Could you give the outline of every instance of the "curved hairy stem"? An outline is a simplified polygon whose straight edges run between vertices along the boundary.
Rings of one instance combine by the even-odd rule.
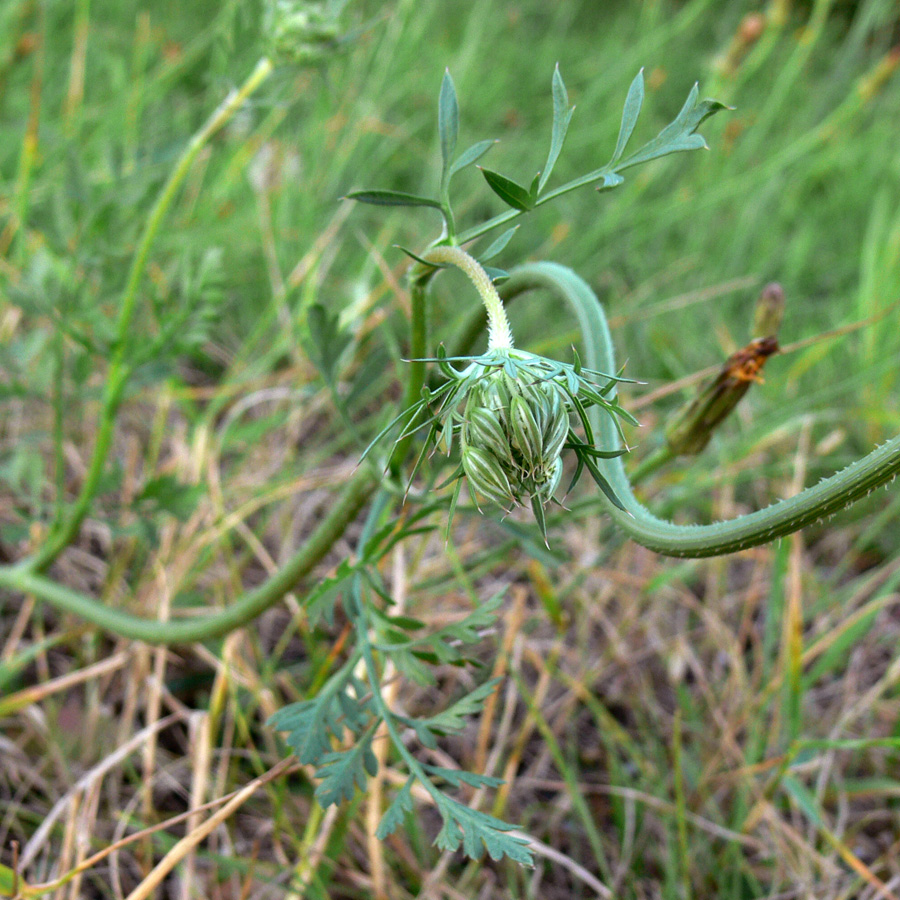
[[[425,261],[443,265],[447,264],[454,265],[466,274],[480,295],[487,314],[489,337],[488,349],[510,349],[514,346],[511,329],[500,297],[490,278],[479,262],[459,247],[451,246],[438,246],[429,250],[423,257]]]
[[[838,511],[893,479],[900,470],[900,439],[899,435],[829,478],[791,498],[777,502],[762,510],[730,520],[706,525],[678,525],[655,516],[635,496],[621,459],[597,459],[597,464],[626,509],[620,510],[603,497],[609,513],[616,523],[637,542],[661,554],[679,557],[704,557],[724,554],[766,543]],[[507,297],[538,287],[548,288],[567,301],[574,311],[585,340],[584,356],[587,367],[608,372],[616,372],[614,350],[608,326],[601,304],[587,283],[568,268],[553,263],[543,262],[525,265],[513,271],[500,293]],[[590,411],[593,427],[603,450],[620,448],[620,440],[613,421],[595,408]]]
[[[297,585],[327,553],[346,528],[355,518],[375,490],[376,484],[368,470],[360,470],[348,484],[326,517],[292,559],[260,586],[240,596],[229,606],[219,612],[178,621],[154,621],[110,607],[93,598],[64,586],[25,567],[0,567],[0,586],[37,597],[64,611],[73,613],[111,633],[153,644],[173,644],[200,641],[223,635],[248,623],[272,606]]]

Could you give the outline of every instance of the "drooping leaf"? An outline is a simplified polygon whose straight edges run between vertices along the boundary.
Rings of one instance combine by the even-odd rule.
[[[498,173],[479,167],[489,186],[500,199],[513,208],[522,211],[527,211],[534,207],[529,191],[515,182]]]
[[[586,467],[597,485],[614,506],[625,512],[625,507],[606,478],[600,472],[596,464],[590,457],[585,455],[579,457]]]
[[[434,843],[441,850],[455,851],[461,848],[468,858],[478,860],[486,849],[490,857],[496,861],[506,857],[525,866],[533,866],[533,857],[526,840],[518,836],[508,834],[514,827],[499,819],[466,806],[444,795],[438,795],[438,807],[443,819],[443,825]]]
[[[619,134],[614,152],[609,164],[612,168],[621,158],[632,134],[640,113],[644,96],[644,81],[642,68],[632,82],[625,100]]]
[[[446,268],[446,265],[427,261],[422,257],[412,251],[401,245],[393,245],[405,254],[417,262],[425,266],[433,268]]]
[[[531,508],[545,544],[549,547],[547,532],[547,525],[544,507],[540,497],[535,495],[531,497]]]
[[[397,793],[382,818],[376,831],[376,837],[380,840],[384,840],[404,823],[405,816],[413,811],[413,802],[411,794],[411,788],[414,780],[411,776]]]
[[[316,773],[316,778],[321,780],[315,791],[316,798],[323,808],[353,798],[356,788],[365,789],[368,776],[374,776],[377,772],[378,763],[371,746],[374,730],[370,729],[359,741],[347,750],[329,753],[321,759],[321,764]]]
[[[555,166],[564,142],[574,109],[568,107],[568,96],[557,62],[552,80],[553,116],[551,134],[551,144],[546,163],[539,180],[535,194],[539,194],[543,189]]]
[[[366,190],[350,192],[346,195],[346,199],[350,199],[359,202],[376,205],[391,206],[423,206],[441,209],[441,205],[438,201],[428,198],[403,192],[390,190]]]
[[[446,69],[442,81],[439,98],[439,110],[438,121],[442,160],[442,184],[446,183],[449,174],[458,136],[459,114],[457,98],[453,82],[448,69]]]

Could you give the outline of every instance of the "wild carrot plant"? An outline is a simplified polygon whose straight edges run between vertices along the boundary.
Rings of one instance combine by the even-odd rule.
[[[302,584],[300,595],[310,622],[346,619],[349,637],[312,697],[283,707],[268,720],[303,765],[314,767],[317,799],[323,807],[349,802],[379,770],[376,742],[387,740],[405,775],[376,829],[380,840],[407,824],[419,798],[427,798],[440,815],[437,848],[529,864],[534,860],[528,841],[511,824],[461,802],[460,788],[497,788],[500,778],[425,761],[419,749],[434,750],[446,736],[459,733],[497,688],[497,679],[480,679],[467,695],[425,716],[411,716],[393,706],[384,689],[387,670],[424,685],[435,683],[434,665],[475,666],[469,650],[495,622],[504,594],[487,597],[469,615],[432,632],[420,620],[396,611],[380,566],[399,545],[445,521],[443,539],[452,539],[454,521],[473,512],[501,519],[518,506],[527,506],[542,543],[552,536],[554,512],[564,511],[583,475],[589,475],[612,522],[632,539],[661,554],[679,557],[715,556],[763,544],[837,511],[891,480],[900,468],[900,438],[895,438],[818,485],[752,514],[709,525],[684,526],[656,517],[636,498],[626,466],[625,428],[638,422],[619,398],[619,385],[641,375],[618,366],[604,310],[590,286],[573,271],[556,263],[530,262],[502,269],[489,265],[500,255],[514,256],[517,220],[581,187],[605,194],[627,184],[629,170],[668,155],[706,147],[699,127],[726,107],[692,89],[673,121],[639,149],[629,149],[644,99],[644,76],[639,71],[626,94],[617,138],[605,163],[560,185],[552,178],[574,115],[559,66],[551,75],[552,125],[546,152],[529,184],[482,166],[484,184],[505,211],[473,223],[453,205],[453,177],[486,159],[494,144],[489,138],[459,151],[459,104],[449,71],[443,78],[436,107],[441,159],[434,196],[379,189],[352,190],[346,197],[360,203],[440,214],[441,231],[407,253],[410,300],[403,396],[360,451],[360,465],[339,491],[332,507],[291,558],[259,585],[234,597],[218,612],[158,622],[118,609],[47,574],[56,560],[72,545],[98,500],[123,399],[152,346],[142,356],[131,337],[154,244],[191,167],[274,70],[266,57],[212,115],[186,146],[153,206],[131,261],[111,332],[93,452],[76,495],[60,497],[47,522],[41,522],[27,556],[0,566],[0,586],[19,595],[34,596],[111,634],[164,646],[209,640],[247,625]],[[504,305],[539,287],[570,305],[582,334],[582,352],[559,361],[518,347]],[[487,349],[476,354],[470,328],[450,348],[433,344],[429,332],[430,285],[447,268],[460,268],[486,313]],[[670,429],[664,459],[700,449],[752,380],[756,368],[746,377],[716,382]],[[336,383],[342,355],[351,340],[335,311],[315,302],[307,308],[303,349],[329,387],[340,414],[354,430]],[[276,2],[273,14],[274,49],[297,48],[296,31],[308,35],[299,59],[305,63],[340,39],[334,22],[343,4],[318,4],[314,23]],[[359,519],[353,550],[316,583],[306,581]],[[775,349],[756,345],[749,359],[757,364]],[[156,339],[174,340],[177,322]]]

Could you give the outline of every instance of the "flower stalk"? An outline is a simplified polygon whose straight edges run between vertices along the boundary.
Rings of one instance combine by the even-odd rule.
[[[465,251],[455,246],[443,245],[432,248],[423,257],[424,261],[441,266],[454,265],[466,274],[478,292],[486,311],[488,319],[488,350],[512,349],[514,345],[510,325],[501,299],[492,281],[480,263]]]

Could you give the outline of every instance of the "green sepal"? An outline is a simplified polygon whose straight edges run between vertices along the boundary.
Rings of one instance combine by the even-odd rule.
[[[510,454],[510,444],[496,413],[485,408],[477,406],[467,411],[466,420],[467,443],[487,449],[500,459]]]
[[[400,244],[393,245],[415,261],[426,267],[436,269],[446,268],[447,265],[428,261]]]
[[[522,397],[517,395],[512,398],[509,410],[509,427],[512,432],[513,444],[522,454],[527,464],[531,467],[537,466],[541,460],[543,445],[541,431],[535,418],[528,404]]]
[[[484,496],[501,506],[516,500],[508,479],[496,457],[492,454],[479,448],[469,446],[464,449],[462,456],[462,462],[469,485],[475,489]]]

